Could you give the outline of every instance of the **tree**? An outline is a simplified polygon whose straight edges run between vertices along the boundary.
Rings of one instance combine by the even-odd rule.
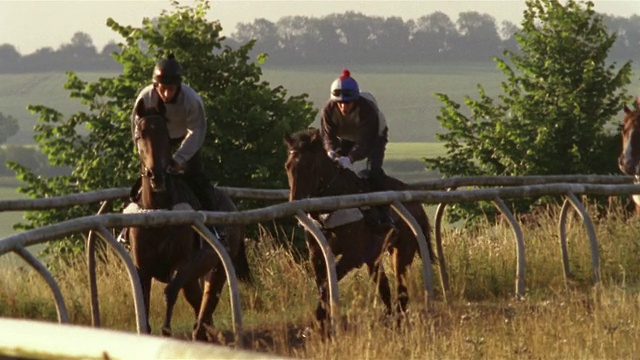
[[[477,12],[461,12],[457,23],[459,35],[455,48],[456,55],[469,61],[478,61],[489,60],[493,54],[498,52],[501,42],[500,38],[497,32],[495,18],[487,14],[481,14]]]
[[[17,69],[22,57],[13,45],[7,44],[2,44],[0,47],[0,72],[4,73],[8,73]]]
[[[4,114],[0,113],[0,145],[6,142],[8,138],[16,134],[19,130],[18,120],[9,115],[5,116]],[[4,176],[8,175],[6,170],[5,163],[7,158],[6,149],[0,149],[0,164],[3,164],[0,167],[0,175]]]
[[[130,125],[131,107],[138,91],[150,81],[154,62],[172,51],[183,65],[185,82],[195,88],[203,98],[208,122],[208,132],[201,155],[209,176],[216,182],[225,185],[264,188],[281,188],[287,185],[283,167],[286,155],[282,141],[283,134],[306,127],[313,121],[316,112],[305,94],[288,97],[285,88],[279,87],[271,88],[268,82],[260,81],[262,72],[258,63],[248,63],[248,54],[254,43],[250,42],[236,50],[221,47],[220,26],[218,21],[210,22],[205,18],[209,5],[208,1],[199,1],[191,8],[174,3],[172,12],[164,10],[155,20],[143,19],[141,27],[124,26],[109,18],[106,24],[124,38],[120,52],[113,54],[114,59],[123,66],[123,73],[114,78],[102,78],[92,83],[85,82],[73,73],[69,73],[65,88],[87,108],[64,119],[60,112],[44,106],[29,106],[30,110],[40,115],[35,138],[52,165],[71,167],[71,175],[47,178],[39,177],[18,163],[10,163],[11,167],[25,184],[19,191],[33,197],[56,196],[105,188],[130,186],[138,175],[138,161],[131,138]],[[94,205],[44,212],[28,212],[25,217],[29,223],[20,226],[27,229],[95,213],[98,208]],[[83,250],[83,241],[78,237],[73,237],[49,245],[48,252],[60,255]]]
[[[425,54],[427,60],[445,58],[449,57],[448,53],[452,50],[452,46],[457,42],[458,33],[454,23],[450,19],[447,15],[441,12],[435,12],[429,15],[421,17],[416,20],[411,42],[412,50],[418,54]],[[415,55],[414,59],[424,61],[424,56]]]
[[[0,144],[5,143],[8,139],[10,137],[14,135],[18,132],[20,128],[17,120],[13,117],[9,115],[5,115],[0,112]]]
[[[436,137],[445,142],[447,156],[426,159],[429,168],[436,169],[444,176],[590,174],[617,173],[615,158],[619,145],[616,139],[614,119],[626,97],[625,86],[630,83],[631,62],[627,62],[616,72],[616,62],[608,64],[607,56],[616,39],[614,34],[608,34],[601,17],[596,15],[591,2],[587,2],[584,8],[575,1],[567,1],[564,6],[559,0],[528,0],[521,31],[516,37],[519,44],[519,52],[505,51],[504,55],[510,58],[512,66],[502,59],[494,59],[507,78],[502,84],[503,93],[496,102],[486,94],[482,86],[478,85],[480,100],[464,99],[470,113],[464,115],[460,110],[460,105],[444,94],[436,94],[443,104],[438,119],[447,132]],[[452,214],[455,219],[469,215],[469,206],[457,207]]]

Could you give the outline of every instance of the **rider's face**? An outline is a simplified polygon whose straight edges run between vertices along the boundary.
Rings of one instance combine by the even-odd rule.
[[[338,101],[337,106],[341,114],[344,116],[348,115],[352,110],[354,107],[354,103],[352,102],[339,102]]]
[[[156,82],[155,87],[159,95],[164,102],[169,102],[173,99],[176,94],[178,90],[179,85],[177,84],[165,84],[157,83]]]

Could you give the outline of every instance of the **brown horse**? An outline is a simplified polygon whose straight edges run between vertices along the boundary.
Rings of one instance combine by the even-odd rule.
[[[618,158],[618,168],[625,174],[635,176],[635,183],[640,182],[640,97],[637,97],[636,109],[632,110],[625,104],[623,108],[624,112],[622,136],[622,151]],[[636,213],[640,213],[640,197],[634,194],[633,199],[636,205]]]
[[[134,261],[141,283],[147,320],[147,332],[152,331],[148,321],[151,283],[153,279],[167,284],[164,290],[164,298],[166,310],[162,325],[162,335],[171,336],[171,317],[180,289],[194,311],[196,319],[192,336],[194,340],[206,340],[208,333],[204,325],[213,326],[212,315],[218,303],[221,291],[226,281],[226,277],[223,266],[216,253],[207,245],[201,248],[199,235],[189,225],[165,227],[130,227],[128,236]],[[140,199],[137,205],[144,211],[161,210],[169,210],[178,204],[183,204],[191,197],[179,175],[168,174],[166,170],[170,163],[171,157],[170,142],[166,119],[162,114],[162,109],[146,109],[142,101],[135,110],[139,118],[134,125],[135,142],[140,156],[142,185]],[[249,280],[249,271],[244,242],[244,226],[228,226],[226,230],[226,241],[229,253],[239,279]],[[216,211],[235,211],[236,207],[227,194],[210,186],[209,194],[214,200]],[[204,295],[199,281],[204,277]]]
[[[640,96],[637,100],[637,108],[633,111],[625,104],[623,109],[624,111],[622,138],[622,151],[618,159],[618,165],[620,170],[625,174],[640,177]]]
[[[356,221],[330,228],[323,227],[323,232],[328,241],[335,256],[342,255],[335,264],[338,281],[353,269],[366,264],[372,278],[378,282],[378,291],[387,309],[387,313],[391,312],[390,290],[388,280],[378,259],[386,249],[391,254],[394,268],[396,291],[396,311],[403,313],[407,310],[408,297],[407,286],[407,271],[418,249],[418,244],[410,228],[394,214],[395,228],[386,233],[378,231],[373,221],[367,221],[366,215]],[[345,195],[370,191],[368,181],[360,177],[351,170],[338,167],[328,156],[323,147],[320,132],[315,129],[307,129],[291,135],[287,134],[284,140],[289,152],[285,165],[290,189],[289,201],[312,197]],[[320,292],[320,300],[316,310],[316,318],[324,329],[329,318],[327,310],[328,292],[327,276],[322,255],[317,243],[307,234],[307,243],[315,274],[315,280]],[[418,222],[428,242],[430,253],[433,257],[428,218],[421,204],[417,202],[404,204]],[[406,184],[394,178],[387,176],[385,185],[388,190],[404,190],[408,188]],[[316,219],[320,218],[319,214],[310,214]]]

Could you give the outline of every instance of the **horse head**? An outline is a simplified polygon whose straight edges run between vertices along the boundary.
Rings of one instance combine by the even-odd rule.
[[[625,103],[624,108],[624,114],[622,134],[622,151],[618,159],[618,165],[620,170],[625,174],[640,177],[640,98],[639,96],[635,110],[630,109]]]
[[[141,164],[141,176],[149,181],[153,192],[161,192],[166,190],[166,172],[171,160],[171,154],[170,139],[167,124],[167,120],[163,114],[162,107],[164,104],[160,103],[160,108],[146,108],[142,99],[138,104],[135,110],[136,118],[134,126],[134,137]]]
[[[288,149],[288,155],[285,165],[290,191],[289,200],[291,201],[310,197],[321,196],[324,188],[329,184],[339,170],[327,154],[324,149],[321,136],[319,130],[315,129],[306,129],[291,135],[287,133],[284,137],[284,142]]]

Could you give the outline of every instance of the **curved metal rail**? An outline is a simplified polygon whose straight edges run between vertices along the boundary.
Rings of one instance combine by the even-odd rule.
[[[326,266],[329,292],[330,305],[330,314],[332,319],[338,319],[339,315],[339,301],[337,276],[335,268],[335,259],[330,247],[330,246],[322,232],[310,218],[306,214],[303,210],[297,210],[295,217],[301,223],[306,230],[310,232],[318,243],[322,251]],[[330,325],[330,334],[336,334],[336,321],[332,321]]]
[[[593,225],[584,208],[574,194],[616,195],[640,194],[640,185],[626,185],[626,179],[624,185],[604,185],[559,183],[498,188],[451,191],[410,191],[357,194],[334,197],[307,199],[273,205],[264,208],[230,213],[182,211],[175,211],[158,214],[109,214],[90,216],[62,222],[10,236],[0,241],[0,255],[13,251],[20,254],[26,247],[75,233],[96,229],[101,237],[111,244],[127,266],[136,298],[136,277],[132,271],[133,266],[126,252],[114,239],[108,228],[119,228],[127,226],[163,226],[195,224],[199,221],[209,225],[252,224],[287,216],[296,216],[299,211],[307,212],[372,205],[419,201],[423,203],[441,204],[440,210],[445,204],[461,202],[492,201],[498,199],[532,197],[547,195],[568,196],[572,204],[581,215],[589,234],[592,256],[592,263],[595,281],[599,281],[599,262]],[[0,211],[45,209],[70,205],[70,199],[50,198],[27,201],[0,201]],[[104,195],[120,197],[127,196],[121,189],[112,189],[86,194],[75,194],[70,197],[80,203],[87,203],[105,199]],[[25,260],[50,284],[50,274],[40,272],[38,263],[33,263],[27,254]],[[64,302],[57,300],[60,322],[64,317]],[[55,298],[59,296],[57,286],[50,286]],[[524,285],[524,273],[519,266],[518,270]],[[436,224],[440,224],[441,215],[437,211]],[[429,294],[429,279],[425,279],[425,286]],[[448,289],[445,278],[443,278],[443,289]],[[432,277],[429,271],[422,273],[426,277]],[[142,318],[137,317],[138,324],[145,323]],[[270,191],[269,196],[274,196],[274,191]],[[440,234],[436,233],[436,243]],[[136,313],[140,312],[137,306]],[[523,286],[517,285],[522,290]]]

